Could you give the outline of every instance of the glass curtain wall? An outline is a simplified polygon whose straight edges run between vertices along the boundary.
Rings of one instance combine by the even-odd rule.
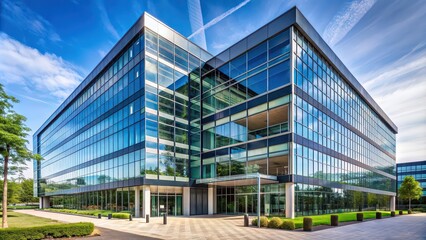
[[[268,142],[267,138],[289,132],[289,123],[288,123],[290,95],[278,97],[273,97],[265,95],[290,84],[289,46],[289,31],[286,30],[258,45],[214,70],[211,70],[205,65],[202,81],[202,102],[204,119],[202,133],[202,145],[203,155],[202,178],[209,178],[259,172],[264,174],[279,175],[288,174],[288,145],[284,143],[278,143]],[[246,144],[257,140],[257,143]],[[231,107],[240,111],[230,110]],[[213,118],[208,116],[215,114]]]
[[[200,60],[191,54],[159,35],[146,28],[145,34],[146,54],[145,60],[146,98],[146,157],[145,168],[146,178],[155,179],[177,181],[189,181],[189,109],[189,91],[194,91],[194,86],[189,84],[189,77],[194,78],[195,74],[188,74],[195,69],[200,69]]]
[[[293,173],[298,176],[320,179],[341,184],[364,187],[366,192],[372,189],[386,191],[390,195],[395,192],[395,135],[391,130],[327,61],[303,35],[294,28],[293,41],[293,57],[295,93],[294,98],[294,123],[295,141],[293,155],[294,162]]]
[[[137,36],[97,78],[74,100],[72,104],[63,111],[38,137],[37,148],[45,160],[40,162],[40,177],[39,181],[40,189],[39,194],[51,195],[73,193],[78,188],[121,181],[125,182],[144,175],[143,165],[144,117],[143,111],[144,107],[144,63],[143,59],[144,45],[144,34]]]

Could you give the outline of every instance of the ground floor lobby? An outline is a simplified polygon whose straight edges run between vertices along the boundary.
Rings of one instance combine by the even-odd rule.
[[[143,217],[148,214],[152,217],[161,216],[166,213],[170,216],[182,216],[216,214],[237,215],[247,214],[252,215],[257,215],[260,208],[260,215],[279,215],[288,217],[357,211],[361,209],[376,209],[391,210],[395,208],[395,197],[386,195],[377,194],[295,183],[274,183],[260,185],[260,193],[258,185],[246,185],[242,186],[228,185],[207,185],[200,187],[183,187],[147,185],[90,192],[67,195],[44,197],[40,198],[40,208],[56,208],[98,210],[110,210],[120,212],[131,212],[134,217]]]

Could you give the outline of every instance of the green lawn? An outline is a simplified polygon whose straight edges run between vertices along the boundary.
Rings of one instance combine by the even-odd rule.
[[[303,219],[304,217],[308,217],[312,218],[313,222],[313,226],[324,225],[330,225],[330,215],[336,215],[340,216],[338,218],[339,222],[345,222],[356,221],[356,214],[359,212],[350,212],[346,213],[342,213],[328,214],[323,215],[305,216],[295,217],[297,218],[293,219],[296,228],[302,228],[303,226]],[[364,219],[372,219],[376,218],[376,211],[363,211],[364,215]],[[391,213],[390,211],[379,211],[382,212],[382,217],[388,217],[392,214]],[[281,218],[284,220],[290,220],[292,219]],[[399,211],[395,211],[398,216]],[[407,211],[404,211],[404,214],[407,214]]]
[[[10,228],[15,227],[31,227],[48,225],[55,224],[59,224],[59,222],[54,220],[34,216],[17,212],[9,211],[8,212],[8,224]]]

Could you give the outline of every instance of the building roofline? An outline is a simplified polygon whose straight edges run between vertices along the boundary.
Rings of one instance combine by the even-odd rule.
[[[394,133],[398,133],[398,128],[374,100],[347,68],[309,22],[296,6],[294,6],[289,10],[274,19],[239,41],[229,47],[215,56],[215,57],[208,63],[216,68],[228,61],[236,57],[242,53],[262,42],[268,38],[285,29],[294,26],[305,34],[322,54],[334,67],[342,76],[345,80],[360,96],[371,108],[385,124],[389,126]]]
[[[410,165],[426,164],[426,160],[421,160],[417,161],[405,162],[400,163],[396,163],[397,166]]]
[[[198,57],[206,61],[214,56],[198,45],[189,40],[181,34],[146,12],[143,13],[117,43],[112,48],[105,56],[77,87],[60,105],[40,127],[34,134],[35,137],[41,133],[72,103],[92,82],[118,55],[130,42],[145,26],[158,33],[160,28],[165,29],[177,36],[194,45],[200,49]]]
[[[215,67],[237,56],[246,50],[265,40],[286,28],[294,25],[306,35],[311,41],[323,54],[339,72],[344,78],[388,126],[397,134],[398,128],[357,80],[322,38],[296,6],[289,10],[234,44],[211,59],[210,64]],[[65,110],[82,91],[88,87],[91,83],[111,62],[124,48],[143,28],[147,24],[147,20],[153,20],[157,23],[201,49],[203,49],[183,36],[179,33],[146,12],[144,12],[132,26],[88,75],[70,95],[41,126],[34,134],[34,137],[38,135]],[[204,50],[203,53],[207,57],[211,57],[211,54]],[[152,30],[159,30],[149,28]]]
[[[333,65],[336,69],[354,89],[366,102],[377,114],[394,132],[394,133],[398,133],[398,128],[394,123],[389,117],[375,101],[367,91],[353,75],[340,59],[323,39],[296,6],[291,9],[296,12],[296,18],[295,22],[298,29],[303,31],[305,35],[309,37],[311,41],[323,54]]]

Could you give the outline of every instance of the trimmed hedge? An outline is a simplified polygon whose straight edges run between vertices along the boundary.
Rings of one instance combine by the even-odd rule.
[[[362,213],[358,213],[356,214],[357,220],[358,221],[363,221],[364,217],[364,214]]]
[[[270,219],[268,224],[267,227],[270,228],[280,228],[281,224],[282,224],[282,220],[278,217],[274,217]]]
[[[263,216],[261,216],[260,219],[260,227],[268,227],[268,222],[269,222],[267,217]],[[257,217],[252,220],[252,224],[253,226],[257,226]]]
[[[412,210],[409,209],[408,212],[408,214],[412,214]]]
[[[304,217],[303,220],[303,230],[306,231],[312,231],[313,221],[313,219],[309,217]]]
[[[112,218],[129,219],[130,212],[121,212],[115,213],[111,211],[107,210],[85,210],[65,209],[56,209],[50,208],[48,209],[43,209],[46,211],[62,213],[66,213],[73,214],[82,215],[93,216],[98,217],[98,214],[101,214],[102,217],[106,217],[109,215],[107,214],[112,214]]]
[[[280,228],[282,229],[289,230],[293,230],[295,229],[295,225],[293,221],[288,220],[284,220],[281,225]]]
[[[0,235],[2,240],[38,240],[48,238],[74,237],[86,236],[91,234],[94,229],[94,223],[82,222],[80,223],[61,224],[53,225],[49,225],[36,227],[22,228],[14,228],[0,229]]]
[[[338,215],[332,215],[330,216],[331,218],[330,220],[331,226],[338,226],[339,222],[338,219]]]
[[[112,218],[127,219],[129,219],[130,214],[128,213],[112,213]]]

